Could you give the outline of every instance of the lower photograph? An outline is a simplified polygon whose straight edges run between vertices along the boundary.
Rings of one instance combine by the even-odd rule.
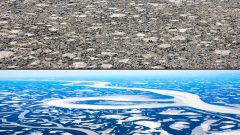
[[[0,135],[46,135],[50,134],[55,135],[204,135],[208,134],[213,135],[240,135],[240,70],[0,70]]]

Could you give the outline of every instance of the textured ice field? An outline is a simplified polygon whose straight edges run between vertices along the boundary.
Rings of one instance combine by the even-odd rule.
[[[240,19],[239,0],[0,0],[0,68],[3,69],[240,69],[240,64],[239,60],[240,54]]]

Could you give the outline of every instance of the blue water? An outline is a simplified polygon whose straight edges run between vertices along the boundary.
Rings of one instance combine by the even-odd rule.
[[[94,88],[86,86],[75,85],[67,86],[62,84],[69,83],[66,81],[79,80],[85,80],[87,79],[74,77],[75,78],[61,78],[51,79],[51,81],[45,81],[47,78],[38,79],[34,78],[25,80],[17,79],[0,80],[0,134],[40,134],[85,134],[85,133],[70,129],[64,129],[42,128],[40,127],[57,127],[56,123],[60,123],[63,127],[76,128],[82,128],[91,130],[100,134],[108,129],[112,129],[109,134],[124,135],[137,133],[139,130],[144,131],[149,130],[149,127],[136,125],[134,121],[129,121],[118,124],[118,119],[103,118],[107,115],[122,115],[130,118],[133,114],[127,113],[133,109],[105,110],[85,109],[76,109],[64,108],[42,105],[46,100],[53,99],[62,99],[72,97],[89,97],[125,95],[134,95],[145,96],[156,99],[172,99],[173,97],[149,92],[137,91],[126,91],[119,89],[108,89]],[[128,77],[120,76],[98,78],[88,77],[87,80],[94,81],[104,81],[111,82],[111,86],[132,87],[173,90],[186,92],[199,95],[202,100],[207,103],[223,106],[231,106],[235,107],[240,106],[240,78],[239,74],[227,74],[201,76],[197,77],[179,76],[170,77],[164,76],[157,76],[145,78],[144,76],[140,77]],[[141,113],[139,115],[149,118],[148,120],[161,122],[161,127],[158,129],[162,129],[166,131],[170,134],[178,135],[185,134],[191,134],[194,128],[198,127],[205,121],[209,119],[217,121],[212,124],[208,132],[220,132],[236,130],[240,130],[240,125],[238,121],[240,117],[239,115],[229,114],[225,114],[209,112],[188,107],[172,107],[140,109]],[[159,113],[169,109],[176,110],[182,110],[185,112],[197,113],[197,116],[179,115],[166,115]],[[75,103],[106,105],[109,103],[102,100],[95,100],[93,101],[80,101]],[[170,127],[176,122],[187,122],[187,128],[178,130]],[[19,118],[19,115],[25,111],[28,110],[24,118]],[[128,103],[131,104],[138,104],[143,102],[135,101]],[[32,126],[32,128],[20,126],[15,124]],[[231,127],[226,129],[220,127],[231,125]],[[160,134],[158,131],[150,133],[153,134]],[[81,119],[78,124],[73,121]],[[140,82],[143,84],[137,84],[134,82]],[[83,90],[91,90],[91,92],[85,91]],[[119,101],[117,105],[122,104]],[[92,83],[87,83],[83,85],[91,84]]]

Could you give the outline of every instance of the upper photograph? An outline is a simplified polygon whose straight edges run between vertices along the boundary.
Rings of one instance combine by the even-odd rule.
[[[240,0],[0,0],[0,69],[240,69]]]

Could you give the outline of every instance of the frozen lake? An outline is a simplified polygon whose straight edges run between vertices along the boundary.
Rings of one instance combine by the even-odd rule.
[[[192,73],[175,75],[171,74],[161,74],[162,71],[154,71],[148,70],[143,74],[127,75],[122,71],[123,74],[114,74],[106,76],[99,74],[91,75],[85,78],[84,76],[74,77],[59,77],[53,78],[47,77],[43,78],[13,79],[1,79],[0,84],[0,134],[35,134],[39,135],[46,134],[58,134],[62,135],[79,134],[114,134],[118,135],[127,134],[161,134],[166,135],[171,134],[175,135],[184,134],[233,134],[235,135],[240,133],[240,75],[238,71],[226,72],[221,70],[217,73],[208,71],[208,74],[204,71],[197,74]],[[61,71],[67,73],[71,71]],[[174,71],[178,73],[183,71]],[[103,71],[107,73],[111,71]]]

